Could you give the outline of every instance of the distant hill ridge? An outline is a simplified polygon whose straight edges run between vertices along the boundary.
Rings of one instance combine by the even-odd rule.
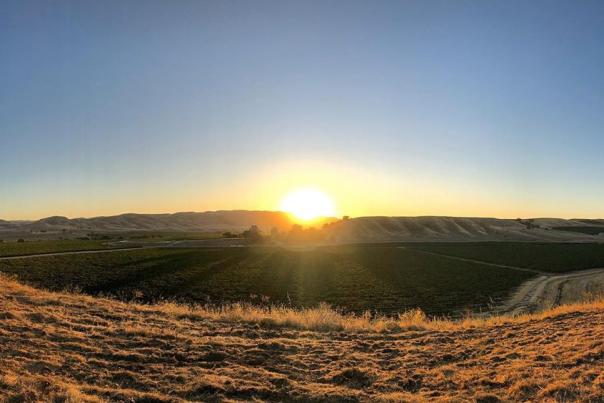
[[[514,219],[428,216],[421,217],[361,217],[336,223],[329,227],[329,238],[332,242],[343,243],[350,242],[427,241],[599,241],[604,241],[604,220],[562,219],[554,218]]]
[[[289,229],[293,223],[286,213],[281,212],[263,211],[231,210],[229,211],[185,212],[166,214],[142,214],[130,213],[113,216],[105,216],[89,218],[77,218],[71,219],[61,216],[53,216],[30,222],[14,222],[4,221],[5,225],[0,220],[0,228],[8,228],[35,231],[76,231],[80,230],[95,231],[126,231],[143,230],[166,231],[200,231],[243,230],[248,228],[252,225],[258,225],[261,229],[270,230],[273,226],[282,229]]]
[[[315,226],[320,227],[326,222],[331,223],[322,230],[328,243],[413,241],[604,241],[604,219],[564,219],[556,218],[512,219],[428,216],[412,217],[397,217],[375,216],[354,218],[343,220],[328,218]],[[283,212],[239,210],[225,210],[203,212],[183,212],[168,214],[138,214],[132,213],[110,216],[72,219],[60,216],[54,216],[35,221],[12,221],[0,220],[0,231],[6,232],[17,231],[26,232],[99,231],[242,231],[256,224],[262,231],[269,232],[273,227],[286,232],[294,223],[289,215]]]

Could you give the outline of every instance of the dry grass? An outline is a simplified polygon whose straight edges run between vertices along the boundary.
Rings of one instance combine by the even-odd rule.
[[[300,311],[283,308],[257,308],[237,304],[217,309],[192,308],[173,304],[145,306],[73,294],[41,291],[7,279],[0,280],[0,396],[11,402],[55,401],[59,402],[136,401],[298,400],[303,401],[424,401],[429,400],[524,401],[604,401],[604,302],[595,300],[542,313],[517,317],[469,318],[455,322],[427,318],[419,311],[412,311],[398,318],[342,315],[326,306]]]
[[[151,310],[159,310],[170,313],[179,318],[206,319],[220,321],[257,323],[263,326],[289,327],[299,329],[322,331],[375,332],[397,332],[407,330],[458,330],[524,323],[534,320],[541,320],[568,313],[598,311],[604,309],[604,297],[586,297],[582,302],[557,307],[543,312],[517,315],[490,316],[482,315],[473,316],[470,312],[465,318],[456,320],[429,317],[418,309],[405,312],[396,316],[372,315],[369,311],[362,315],[344,314],[326,304],[320,304],[317,308],[295,309],[280,306],[266,307],[238,303],[217,307],[193,307],[171,303],[165,303],[152,306]],[[148,309],[145,305],[138,309]]]

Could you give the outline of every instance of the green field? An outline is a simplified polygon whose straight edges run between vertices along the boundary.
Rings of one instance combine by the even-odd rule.
[[[582,243],[500,243],[491,242],[487,243],[428,243],[406,244],[405,247],[436,253],[500,264],[557,273],[600,267],[604,267],[604,244]]]
[[[533,274],[456,260],[392,246],[340,246],[319,248],[312,250],[290,250],[273,247],[194,249],[151,249],[106,253],[39,257],[19,260],[0,261],[0,271],[12,273],[22,280],[34,285],[56,290],[74,288],[93,295],[103,294],[127,300],[136,299],[148,302],[167,299],[185,302],[217,304],[240,301],[298,306],[313,306],[321,302],[327,302],[344,310],[360,312],[366,310],[394,313],[419,306],[429,314],[454,314],[466,310],[486,310],[490,304],[507,296],[510,291]]]
[[[106,241],[94,240],[28,240],[24,242],[6,241],[0,243],[0,257],[7,256],[14,256],[38,254],[73,251],[88,250],[99,250],[111,248],[106,243]]]
[[[194,232],[172,231],[160,231],[140,230],[138,231],[103,232],[94,232],[86,234],[88,237],[95,240],[123,240],[151,242],[166,241],[197,240],[222,238],[222,232]]]
[[[141,245],[167,241],[218,239],[222,237],[222,233],[212,232],[178,232],[156,231],[126,231],[122,232],[113,232],[91,233],[82,236],[78,238],[74,236],[70,239],[32,239],[24,238],[24,242],[18,242],[15,240],[0,242],[0,257],[66,252],[88,250],[98,250],[140,246]],[[117,241],[125,242],[122,246]]]

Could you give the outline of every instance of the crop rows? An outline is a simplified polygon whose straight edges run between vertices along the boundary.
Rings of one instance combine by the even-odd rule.
[[[135,299],[148,302],[166,299],[189,303],[219,304],[244,301],[267,304],[284,304],[294,306],[314,306],[321,302],[326,302],[346,311],[361,312],[367,310],[390,314],[418,307],[431,314],[446,315],[468,310],[486,310],[489,305],[506,297],[512,289],[531,276],[529,273],[455,260],[391,246],[356,247],[342,246],[320,248],[313,250],[290,250],[274,247],[195,249],[149,249],[96,254],[49,256],[18,260],[0,261],[0,271],[11,273],[30,284],[56,290],[75,289],[93,295],[107,295],[123,299]]]
[[[556,273],[600,267],[604,267],[604,244],[584,243],[491,243],[429,243],[407,244],[406,247],[441,254],[512,266],[532,269]]]

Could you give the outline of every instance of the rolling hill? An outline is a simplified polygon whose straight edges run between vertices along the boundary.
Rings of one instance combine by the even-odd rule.
[[[561,219],[557,218],[511,219],[425,216],[421,217],[377,217],[362,217],[340,220],[333,218],[325,218],[316,225],[323,228],[323,238],[329,243],[384,242],[404,241],[409,242],[453,241],[504,241],[599,242],[604,241],[604,219]],[[242,231],[255,224],[266,234],[274,227],[282,231],[288,231],[294,223],[286,213],[269,211],[232,210],[228,211],[186,212],[167,214],[126,214],[111,216],[88,218],[70,218],[58,216],[50,217],[34,221],[0,221],[0,233],[50,233],[73,232],[163,231],[190,232]]]
[[[337,222],[330,225],[326,228],[328,241],[335,243],[366,242],[392,242],[396,241],[417,242],[433,242],[438,241],[455,242],[480,241],[604,241],[604,220],[572,220],[543,218],[537,219],[508,219],[424,216],[426,217],[361,217]]]
[[[0,222],[0,230],[28,231],[32,232],[85,231],[135,231],[139,230],[158,231],[241,231],[247,229],[252,225],[258,225],[262,230],[267,231],[274,227],[284,230],[290,228],[293,223],[287,214],[281,212],[234,210],[231,211],[183,212],[168,214],[138,214],[132,213],[113,216],[106,216],[90,218],[78,218],[70,219],[66,217],[56,216],[41,219],[36,221],[22,222]]]

